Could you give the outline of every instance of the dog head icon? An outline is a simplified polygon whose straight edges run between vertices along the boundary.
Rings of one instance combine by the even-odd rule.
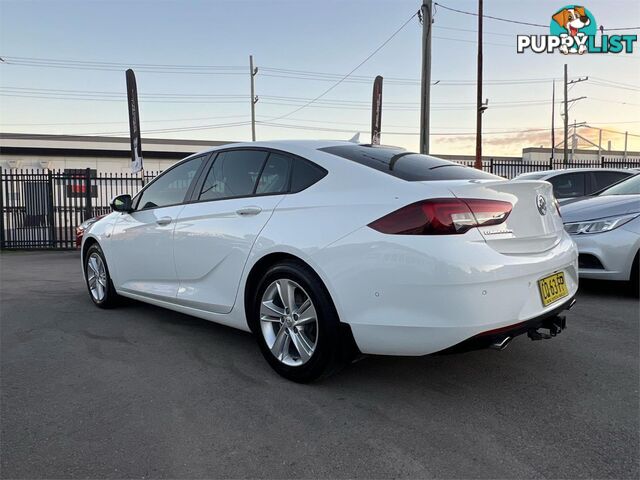
[[[580,29],[590,24],[590,20],[587,15],[584,7],[575,6],[572,8],[566,8],[554,14],[552,18],[557,24],[566,29],[570,36],[576,36]]]

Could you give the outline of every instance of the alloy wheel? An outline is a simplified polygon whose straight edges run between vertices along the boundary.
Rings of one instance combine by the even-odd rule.
[[[104,300],[107,290],[107,275],[104,263],[100,255],[94,252],[89,257],[87,264],[87,280],[92,297],[95,301],[100,302]]]
[[[282,363],[289,366],[300,366],[309,361],[313,355],[318,343],[318,322],[316,310],[310,297],[302,287],[294,281],[289,279],[278,279],[270,284],[263,294],[260,305],[260,320],[261,330],[267,346],[273,355]]]

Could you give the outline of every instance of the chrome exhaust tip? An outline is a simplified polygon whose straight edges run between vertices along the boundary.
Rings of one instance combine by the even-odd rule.
[[[574,298],[573,298],[567,307],[566,310],[571,310],[576,303],[578,301]]]
[[[513,339],[514,338],[510,336],[506,336],[501,340],[494,343],[489,346],[489,348],[500,351],[505,349],[510,343]]]

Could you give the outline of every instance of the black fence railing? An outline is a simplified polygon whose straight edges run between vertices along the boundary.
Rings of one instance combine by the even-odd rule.
[[[75,228],[86,219],[109,213],[111,200],[115,195],[127,193],[133,195],[160,172],[145,171],[143,176],[136,174],[99,173],[92,169],[42,170],[0,169],[0,248],[5,249],[70,249],[75,248]],[[510,179],[524,173],[553,169],[576,168],[640,168],[640,159],[612,158],[603,157],[598,160],[574,160],[566,163],[559,159],[551,159],[544,161],[525,162],[518,160],[483,160],[483,169],[494,174]],[[459,161],[464,165],[473,166],[473,161]]]
[[[75,248],[75,228],[86,219],[110,212],[110,200],[118,194],[128,193],[134,196],[144,184],[156,176],[158,172],[144,172],[144,179],[141,175],[96,173],[93,169],[77,170],[0,170],[0,249],[32,249],[43,248],[66,249]]]

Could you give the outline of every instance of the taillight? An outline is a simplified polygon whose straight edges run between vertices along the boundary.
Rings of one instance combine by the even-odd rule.
[[[474,227],[496,225],[505,221],[512,209],[512,203],[494,200],[445,198],[426,200],[414,203],[399,209],[369,224],[368,226],[382,233],[408,235],[437,235],[462,234]]]

